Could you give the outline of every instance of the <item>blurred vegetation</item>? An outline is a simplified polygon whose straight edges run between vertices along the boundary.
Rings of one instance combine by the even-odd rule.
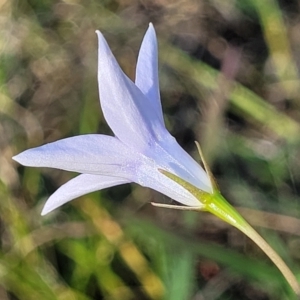
[[[300,91],[299,87],[300,41],[300,2],[295,0],[226,0],[174,0],[114,0],[93,1],[73,0],[0,0],[0,7],[0,200],[0,299],[62,299],[156,300],[269,299],[295,299],[281,274],[255,245],[240,233],[215,218],[204,213],[189,213],[151,207],[150,201],[170,203],[171,199],[136,185],[126,185],[90,194],[73,201],[45,217],[40,216],[41,209],[49,195],[75,174],[58,170],[25,168],[12,161],[11,157],[25,149],[70,136],[86,133],[111,133],[99,108],[96,76],[97,58],[96,28],[103,32],[123,69],[133,79],[139,46],[150,21],[154,23],[159,42],[161,93],[166,122],[170,130],[184,148],[199,160],[193,140],[200,141],[224,195],[280,254],[300,280],[300,150]]]

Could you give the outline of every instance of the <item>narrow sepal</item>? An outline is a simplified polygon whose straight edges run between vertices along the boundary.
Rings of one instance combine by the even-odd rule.
[[[186,206],[172,205],[159,203],[153,202],[151,202],[151,206],[152,205],[156,207],[167,208],[179,210],[192,211],[201,211],[204,206],[203,205],[199,203],[199,206],[191,207],[193,206]]]
[[[217,190],[218,192],[219,190],[219,188],[213,175],[210,168],[205,159],[201,148],[199,143],[196,140],[195,143],[197,147],[201,160],[204,166],[206,172],[209,178],[213,191]]]

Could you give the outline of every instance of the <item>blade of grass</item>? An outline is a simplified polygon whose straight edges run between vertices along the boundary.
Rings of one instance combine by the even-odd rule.
[[[238,113],[257,125],[264,126],[271,132],[291,143],[297,142],[299,139],[299,135],[300,127],[298,123],[288,116],[278,111],[271,105],[250,90],[240,84],[235,83],[228,97],[232,106],[231,109],[238,111]],[[189,79],[190,83],[193,82],[189,91],[192,94],[197,98],[203,87],[210,89],[216,89],[217,87],[219,72],[206,64],[197,60],[193,59],[183,52],[174,47],[167,44],[162,44],[162,59],[165,63],[185,77]]]

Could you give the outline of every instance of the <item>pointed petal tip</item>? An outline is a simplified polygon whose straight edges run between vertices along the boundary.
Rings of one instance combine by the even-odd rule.
[[[12,157],[13,160],[24,166],[36,167],[41,166],[42,166],[41,161],[42,163],[42,160],[38,155],[35,148],[33,148],[24,151]]]
[[[113,55],[107,42],[103,34],[98,30],[94,31],[96,32],[98,39],[98,55],[99,59],[98,62],[98,66],[104,62],[105,61],[105,57],[108,61],[112,62]],[[101,56],[101,60],[100,58]],[[99,69],[98,70],[99,72]]]
[[[41,213],[41,216],[44,216],[49,212],[45,211],[44,212],[44,208]]]
[[[58,207],[52,207],[48,205],[46,204],[48,203],[46,203],[43,208],[41,214],[41,216],[44,216],[49,213],[56,209]]]
[[[99,30],[95,30],[95,34],[96,33],[98,37],[101,36],[102,36],[102,34]]]
[[[99,48],[101,44],[101,46],[105,46],[106,49],[108,46],[105,38],[101,32],[102,31],[96,30],[95,33],[97,34],[98,40],[98,44]]]
[[[25,165],[26,163],[24,158],[27,158],[25,157],[24,157],[23,152],[22,152],[18,154],[13,156],[12,159],[20,164]]]
[[[157,41],[156,32],[154,27],[152,23],[149,23],[149,25],[144,37],[142,44],[141,49],[144,48],[144,52],[148,53],[148,55],[151,54],[150,57],[154,56],[156,59],[157,55]],[[147,59],[149,59],[148,57]],[[156,61],[155,63],[157,63]]]
[[[98,30],[95,31],[96,35],[97,33],[98,40],[98,44],[100,48],[100,43],[104,43],[102,42],[106,40],[105,39],[102,33]]]
[[[156,34],[154,26],[152,22],[150,22],[148,28],[147,32],[149,32],[156,37]]]

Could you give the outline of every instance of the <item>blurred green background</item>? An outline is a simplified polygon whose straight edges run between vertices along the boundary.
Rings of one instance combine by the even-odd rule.
[[[97,86],[97,45],[95,29],[101,30],[124,71],[133,79],[139,46],[150,21],[154,23],[159,41],[159,65],[162,102],[167,126],[178,141],[195,159],[199,160],[194,141],[199,140],[224,195],[279,253],[300,280],[300,133],[300,98],[299,77],[300,55],[300,2],[296,0],[197,0],[132,0],[100,1],[0,0],[0,7],[0,233],[0,299],[62,299],[152,300],[273,299],[296,299],[284,278],[257,246],[235,229],[206,213],[190,213],[151,207],[150,202],[172,203],[170,199],[154,191],[134,185],[125,185],[90,194],[73,201],[45,217],[39,215],[48,196],[75,174],[58,170],[25,168],[12,161],[12,156],[28,148],[74,135],[97,132],[111,134],[99,106]]]

